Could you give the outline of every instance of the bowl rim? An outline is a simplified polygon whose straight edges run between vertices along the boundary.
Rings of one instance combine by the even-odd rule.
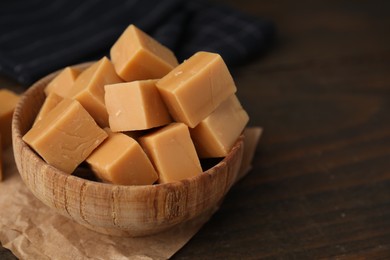
[[[13,143],[18,142],[22,145],[22,149],[27,149],[28,153],[24,156],[31,155],[33,159],[40,164],[36,167],[42,167],[42,166],[51,168],[51,172],[57,174],[61,174],[72,180],[92,185],[97,185],[105,189],[116,189],[118,188],[127,190],[144,189],[173,188],[177,186],[186,186],[186,183],[192,182],[196,182],[200,179],[208,175],[210,176],[218,173],[217,169],[225,166],[231,158],[236,156],[236,154],[243,145],[244,136],[241,134],[234,143],[229,153],[219,161],[219,162],[200,174],[178,181],[166,183],[159,183],[148,185],[124,185],[101,182],[90,180],[71,174],[66,173],[55,167],[49,164],[25,142],[22,139],[23,135],[27,133],[21,133],[21,126],[20,115],[24,109],[24,104],[27,99],[37,91],[43,91],[44,87],[60,72],[64,69],[63,68],[53,72],[33,83],[21,96],[15,108],[12,121],[12,133]],[[93,63],[93,61],[69,66],[70,67],[80,69],[84,69]],[[31,128],[33,121],[29,123]],[[234,179],[237,180],[237,173]],[[13,145],[13,149],[15,149],[15,145]]]

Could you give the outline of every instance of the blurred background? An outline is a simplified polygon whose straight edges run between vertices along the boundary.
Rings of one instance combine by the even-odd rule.
[[[256,152],[252,171],[229,192],[220,209],[204,227],[172,259],[390,259],[390,15],[390,2],[382,0],[364,1],[295,1],[215,0],[209,2],[187,6],[187,2],[175,1],[167,2],[180,9],[185,5],[192,11],[191,15],[210,4],[220,12],[227,6],[229,14],[255,25],[257,38],[233,38],[245,45],[247,55],[241,56],[230,49],[229,37],[237,37],[244,27],[213,15],[205,16],[200,12],[197,20],[189,27],[189,13],[179,16],[168,15],[177,27],[165,27],[166,31],[156,31],[157,25],[142,25],[177,50],[182,59],[195,49],[218,46],[214,51],[224,52],[238,89],[237,94],[251,118],[249,125],[264,127],[264,133]],[[3,70],[0,79],[1,87],[17,89],[22,92],[37,76],[58,68],[54,66],[20,79],[16,73]],[[221,26],[225,39],[215,32],[186,42],[184,36],[190,32],[185,30],[175,41],[171,41],[172,31],[180,27],[200,33],[200,29],[213,22]],[[10,32],[1,22],[8,14],[0,7],[0,55],[10,53],[1,48],[2,30]],[[0,248],[0,259],[14,259],[9,251]],[[105,52],[104,46],[97,52],[79,60],[92,58]],[[33,43],[26,37],[24,42],[14,42],[19,46]],[[23,54],[14,56],[23,61]],[[221,45],[209,44],[220,40]]]

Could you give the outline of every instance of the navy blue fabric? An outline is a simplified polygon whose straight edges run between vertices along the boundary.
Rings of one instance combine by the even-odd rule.
[[[43,76],[53,71],[69,65],[100,58],[104,55],[108,56],[110,47],[129,24],[134,24],[174,51],[180,62],[189,57],[197,51],[202,50],[220,53],[229,66],[243,63],[257,54],[264,51],[272,41],[274,33],[273,23],[249,16],[227,7],[200,1],[164,0],[118,0],[114,1],[100,0],[87,0],[83,1],[71,0],[0,0],[0,73],[8,75],[26,86]]]

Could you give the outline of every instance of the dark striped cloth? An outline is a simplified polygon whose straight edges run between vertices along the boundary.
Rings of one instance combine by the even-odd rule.
[[[180,61],[189,57],[197,51],[202,50],[220,53],[228,65],[241,64],[259,53],[263,52],[272,41],[274,30],[272,23],[248,16],[230,8],[201,1],[161,0],[118,0],[114,1],[100,0],[87,0],[83,1],[73,0],[0,0],[0,73],[8,75],[24,85],[28,85],[46,74],[65,66],[96,59],[109,54],[109,49],[118,37],[129,24],[134,24],[174,51]]]

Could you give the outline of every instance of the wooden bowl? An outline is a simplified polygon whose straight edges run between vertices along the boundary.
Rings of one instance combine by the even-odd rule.
[[[243,154],[243,136],[239,138],[228,156],[211,168],[200,175],[182,181],[164,184],[137,186],[126,186],[95,182],[65,173],[49,165],[22,140],[22,136],[30,129],[39,110],[45,98],[44,87],[59,72],[48,75],[32,85],[22,96],[15,110],[12,124],[14,156],[18,170],[25,184],[38,199],[57,212],[95,231],[106,234],[124,236],[143,236],[153,234],[170,228],[180,223],[194,218],[203,213],[211,210],[218,205],[236,180],[240,167]],[[86,64],[76,67],[85,68]]]

